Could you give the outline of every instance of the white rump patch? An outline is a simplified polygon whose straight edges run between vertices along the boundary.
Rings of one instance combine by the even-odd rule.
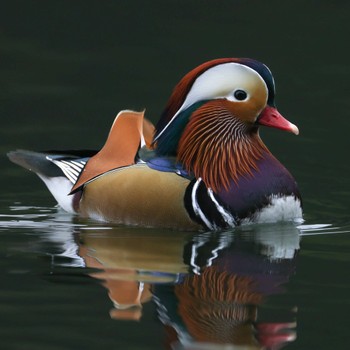
[[[38,173],[38,175],[45,184],[55,199],[62,208],[66,211],[70,213],[76,213],[73,208],[73,196],[67,194],[71,192],[72,184],[70,180],[63,176],[57,177],[47,177],[43,175]]]

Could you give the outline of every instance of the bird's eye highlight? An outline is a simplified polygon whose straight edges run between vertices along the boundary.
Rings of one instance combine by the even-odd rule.
[[[244,90],[241,90],[239,89],[234,92],[234,96],[238,101],[242,101],[246,99],[248,95],[247,94]]]

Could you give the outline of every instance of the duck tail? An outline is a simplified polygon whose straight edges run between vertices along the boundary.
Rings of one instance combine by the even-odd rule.
[[[78,211],[77,207],[81,193],[77,193],[73,196],[68,195],[73,185],[76,181],[89,158],[98,152],[96,151],[87,150],[85,151],[51,151],[37,152],[25,150],[16,150],[8,153],[7,155],[12,162],[37,174],[47,187],[60,206],[68,212],[75,213]]]

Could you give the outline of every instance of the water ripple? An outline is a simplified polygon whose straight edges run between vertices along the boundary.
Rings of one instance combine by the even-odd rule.
[[[350,233],[350,228],[346,226],[342,227],[334,226],[331,224],[312,224],[308,225],[301,225],[297,227],[300,231],[300,235],[303,236],[311,236],[322,235],[341,234]]]

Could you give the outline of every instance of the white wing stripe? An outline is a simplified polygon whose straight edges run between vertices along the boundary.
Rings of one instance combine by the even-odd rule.
[[[62,171],[64,169],[68,172],[73,176],[78,176],[79,174],[79,172],[78,172],[73,168],[70,167],[69,164],[64,164],[64,163],[62,164],[61,162],[61,167]]]
[[[73,161],[59,160],[55,160],[47,156],[48,161],[49,160],[59,167],[67,178],[68,178],[74,185],[77,180],[78,177],[83,169],[86,162],[80,161]]]
[[[62,160],[61,162],[65,164],[70,168],[73,170],[73,169],[78,171],[78,174],[81,170],[81,168],[76,165],[72,162],[70,162]]]
[[[76,165],[79,169],[83,169],[86,163],[87,162],[82,161],[76,162],[78,161],[71,161],[71,163]]]

